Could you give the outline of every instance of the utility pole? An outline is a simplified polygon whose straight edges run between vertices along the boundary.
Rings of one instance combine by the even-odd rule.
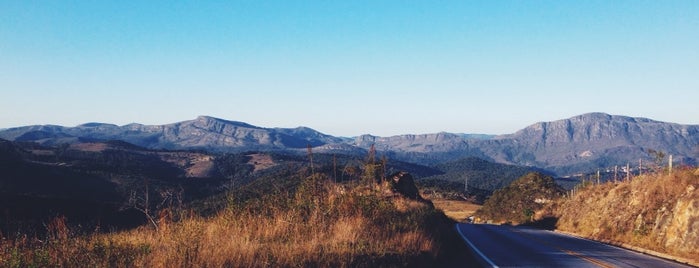
[[[642,175],[642,159],[639,159],[639,176]]]
[[[673,155],[669,155],[669,161],[668,165],[669,169],[669,175],[672,175],[673,163]]]
[[[618,167],[619,166],[615,165],[614,170],[614,183],[617,183],[617,177]]]
[[[314,174],[314,169],[312,153],[312,146],[309,144],[307,144],[307,151],[310,162],[311,172],[313,176]]]
[[[600,169],[598,169],[597,172],[597,185],[601,184],[600,183]]]
[[[464,192],[467,193],[468,193],[468,175],[466,175],[464,179]]]

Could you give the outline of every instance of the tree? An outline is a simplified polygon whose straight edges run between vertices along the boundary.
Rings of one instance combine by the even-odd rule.
[[[142,195],[136,190],[131,191],[130,197],[127,202],[127,208],[132,208],[142,213],[157,231],[159,230],[159,226],[155,220],[155,216],[150,209],[150,199],[148,178],[144,177],[143,180],[143,184],[144,186]]]
[[[359,167],[354,166],[349,163],[347,163],[347,164],[343,169],[342,173],[343,177],[342,179],[344,180],[344,176],[346,175],[350,178],[347,179],[352,180],[357,178],[360,176],[360,172],[358,168]]]
[[[380,177],[378,176],[379,168],[376,162],[375,155],[376,153],[375,146],[372,144],[370,148],[368,157],[366,162],[364,166],[364,172],[362,178],[362,182],[370,186],[376,183]]]
[[[658,150],[658,151],[652,149],[648,149],[647,151],[653,158],[657,168],[661,167],[663,165],[664,159],[666,155],[664,152]]]
[[[143,177],[143,186],[140,190],[138,189],[132,190],[126,203],[121,209],[134,209],[142,213],[148,221],[154,228],[157,232],[159,229],[158,218],[162,219],[164,217],[159,217],[157,213],[165,213],[160,215],[174,216],[173,213],[180,209],[182,205],[184,190],[181,186],[176,188],[164,187],[158,187],[155,191],[156,194],[154,200],[151,199],[151,188],[147,177]]]

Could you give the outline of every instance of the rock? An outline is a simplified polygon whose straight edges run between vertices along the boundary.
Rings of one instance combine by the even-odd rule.
[[[409,173],[405,172],[399,172],[390,176],[390,180],[393,187],[394,191],[408,198],[416,200],[423,200],[419,193],[418,189],[415,184],[413,177]]]
[[[699,193],[694,192],[690,194],[686,194],[678,200],[673,210],[675,212],[667,227],[667,230],[665,234],[665,247],[670,248],[682,249],[685,252],[695,252],[699,251]]]

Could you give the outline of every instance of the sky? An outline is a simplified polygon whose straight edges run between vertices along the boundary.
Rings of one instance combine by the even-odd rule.
[[[40,124],[74,126],[85,122],[165,124],[194,119],[201,114],[268,127],[306,126],[335,136],[420,134],[437,132],[509,134],[536,122],[558,120],[589,112],[603,112],[685,124],[699,124],[699,1],[534,1],[250,1],[56,1],[0,0],[0,128]]]

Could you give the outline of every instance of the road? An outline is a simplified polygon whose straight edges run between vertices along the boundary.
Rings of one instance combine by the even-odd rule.
[[[544,230],[522,227],[503,226],[482,224],[457,224],[457,229],[467,244],[484,265],[494,267],[692,267],[620,248],[593,241]]]

